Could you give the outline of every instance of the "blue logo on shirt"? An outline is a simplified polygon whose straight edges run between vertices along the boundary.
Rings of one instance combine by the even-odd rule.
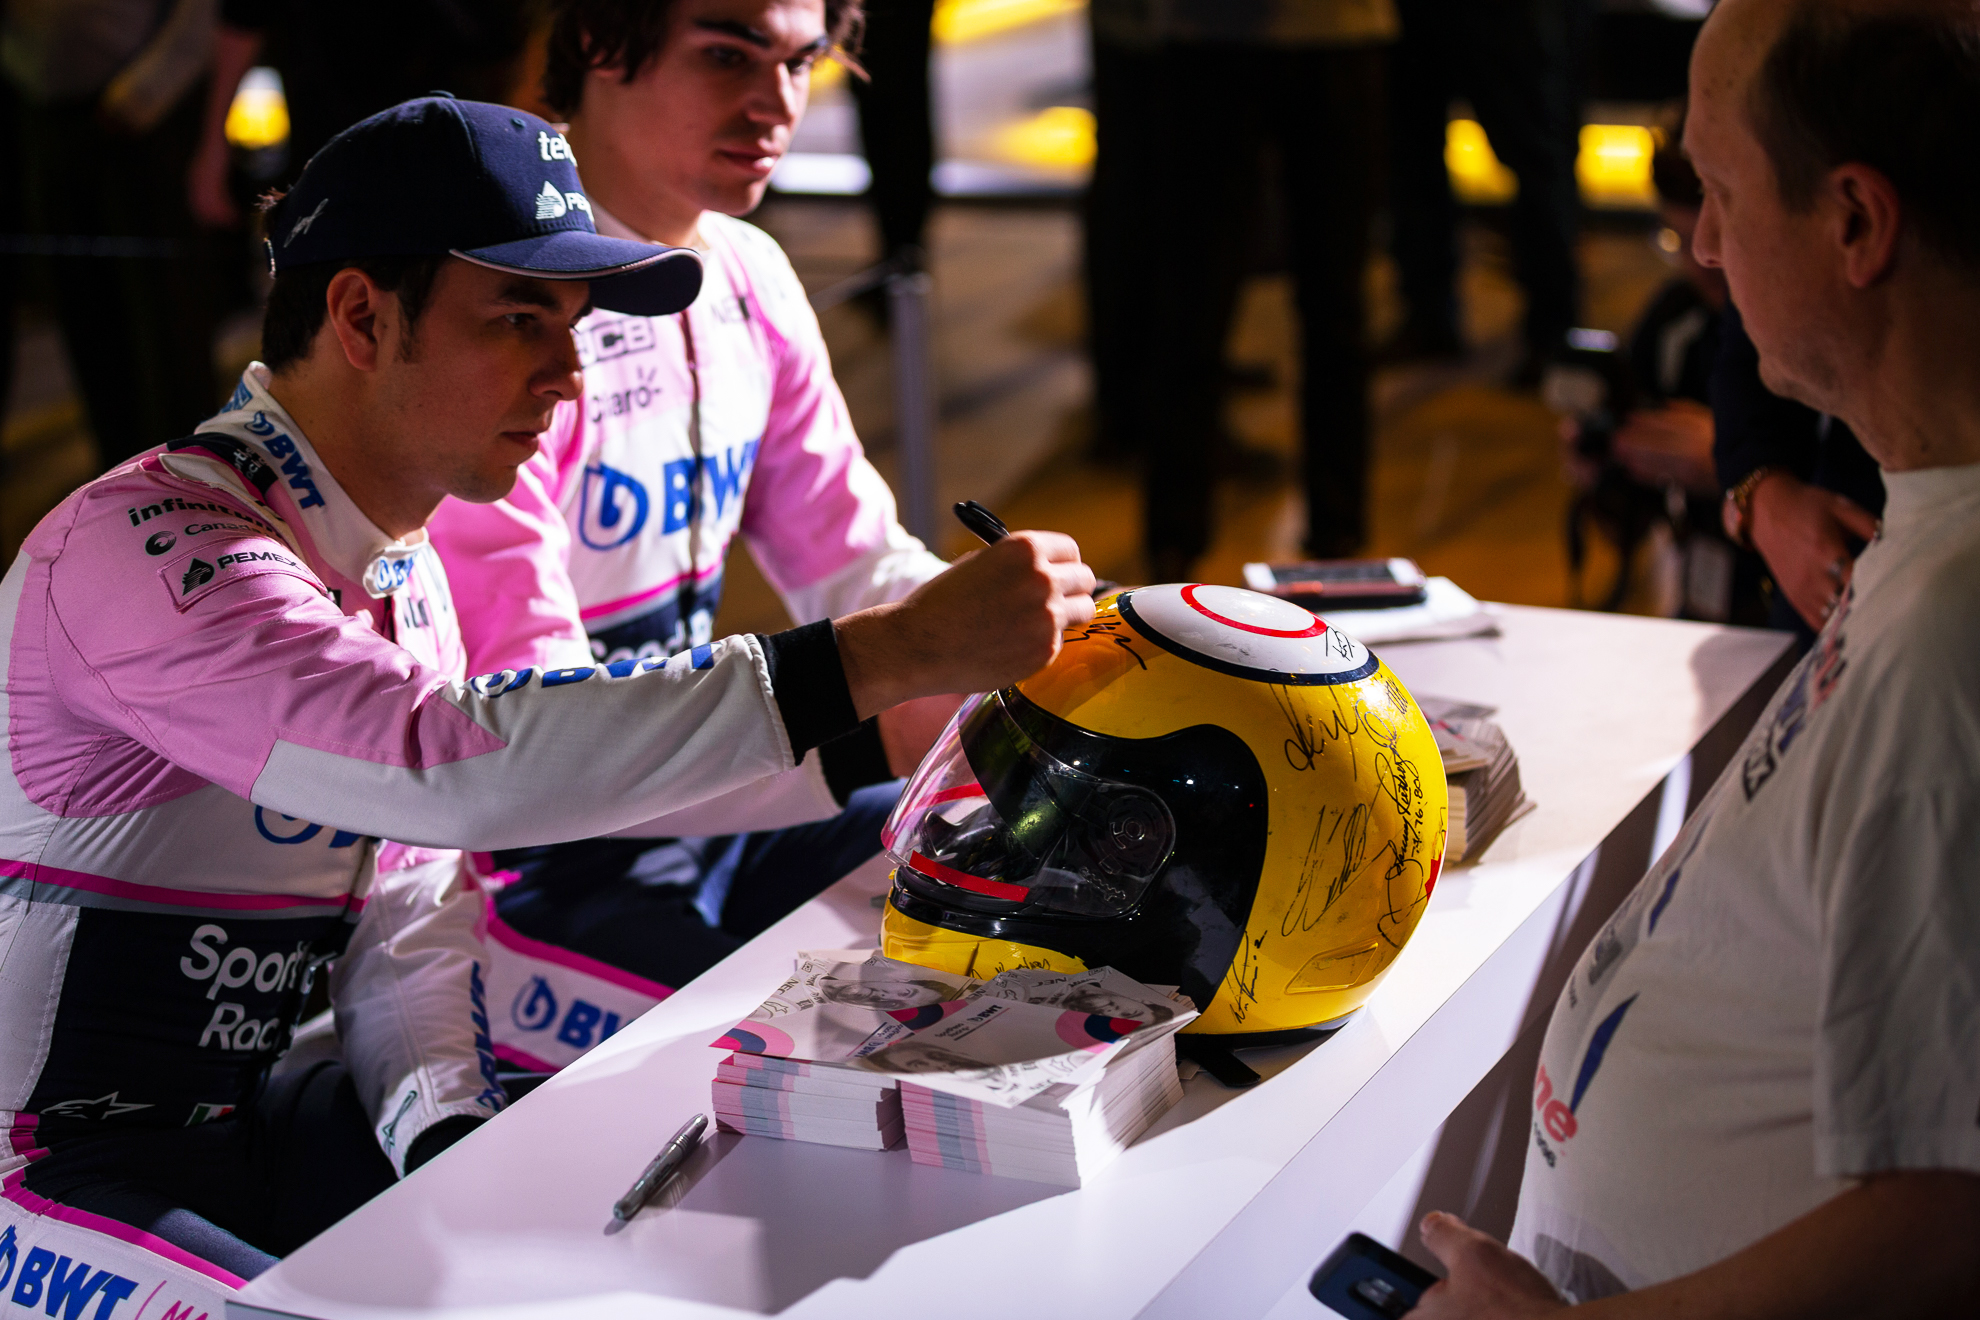
[[[649,516],[650,498],[644,485],[628,474],[601,463],[586,467],[579,530],[580,539],[587,547],[598,550],[608,550],[627,543],[643,529]]]

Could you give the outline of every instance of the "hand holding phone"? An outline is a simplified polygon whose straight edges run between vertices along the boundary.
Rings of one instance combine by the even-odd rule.
[[[1426,1290],[1438,1282],[1437,1276],[1373,1239],[1359,1232],[1350,1234],[1321,1265],[1310,1281],[1309,1290],[1315,1298],[1351,1320],[1392,1320],[1411,1311]]]

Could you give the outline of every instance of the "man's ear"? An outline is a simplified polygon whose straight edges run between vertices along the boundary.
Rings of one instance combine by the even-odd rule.
[[[326,291],[326,324],[335,335],[342,353],[352,367],[361,371],[375,371],[385,352],[383,345],[387,323],[396,312],[395,300],[365,273],[354,267],[346,267],[334,275]]]
[[[1869,288],[1881,282],[1893,272],[1898,254],[1904,208],[1890,179],[1876,168],[1860,163],[1848,163],[1831,170],[1827,182],[1827,195],[1838,221],[1836,233],[1844,277],[1853,288]]]

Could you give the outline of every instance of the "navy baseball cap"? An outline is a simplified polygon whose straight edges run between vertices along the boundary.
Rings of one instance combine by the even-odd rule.
[[[457,99],[441,94],[406,101],[343,130],[310,159],[296,184],[268,214],[268,240],[274,270],[366,257],[448,254],[488,268],[537,278],[592,281],[592,301],[600,308],[637,315],[666,315],[687,308],[701,288],[702,265],[695,251],[598,235],[569,144],[558,130],[534,115],[507,107]]]

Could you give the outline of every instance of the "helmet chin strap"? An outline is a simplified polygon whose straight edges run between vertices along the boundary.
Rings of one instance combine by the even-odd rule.
[[[1256,1085],[1264,1079],[1257,1071],[1235,1056],[1236,1049],[1265,1048],[1323,1042],[1346,1023],[1344,1019],[1313,1027],[1241,1035],[1181,1034],[1176,1037],[1178,1054],[1194,1063],[1224,1087],[1243,1090]]]

